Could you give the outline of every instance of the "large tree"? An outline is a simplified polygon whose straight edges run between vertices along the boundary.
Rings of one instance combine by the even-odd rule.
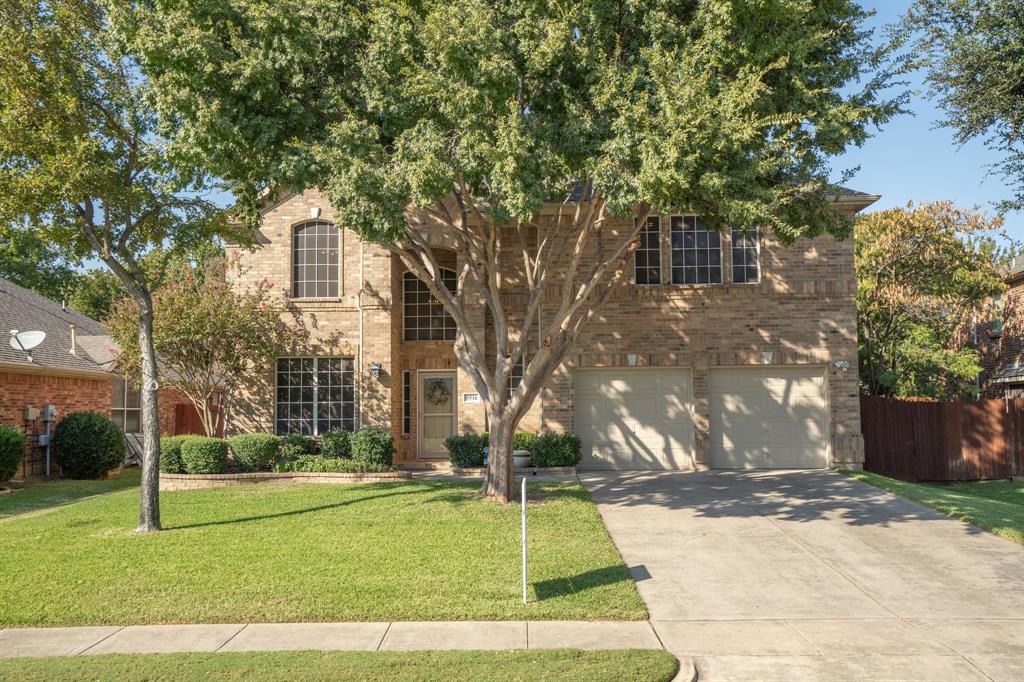
[[[10,222],[6,224],[0,223],[0,276],[55,301],[60,301],[68,297],[78,286],[79,277],[76,271],[77,262],[58,246],[46,240],[37,229],[25,222]]]
[[[947,117],[940,123],[955,130],[956,141],[963,143],[978,138],[1002,157],[992,169],[1007,180],[1013,195],[1000,206],[1006,209],[1024,209],[1024,3],[1020,0],[918,0],[907,15],[906,24],[916,41],[915,46],[925,58],[928,85]]]
[[[1000,246],[995,236],[1003,221],[944,201],[876,212],[858,218],[855,230],[855,265],[858,283],[857,303],[861,384],[867,394],[957,399],[974,398],[980,365],[977,352],[971,343],[971,332],[995,296],[1004,290],[1003,269],[1011,252]]]
[[[154,86],[175,154],[191,163],[203,163],[230,183],[250,224],[256,225],[258,198],[269,189],[320,187],[343,224],[390,249],[427,286],[458,324],[454,353],[481,396],[488,420],[491,455],[482,492],[506,500],[515,495],[509,444],[515,426],[572,348],[586,323],[621,281],[647,215],[676,207],[701,212],[708,225],[764,226],[785,242],[825,232],[846,236],[849,222],[831,208],[828,159],[865,140],[869,125],[883,122],[899,110],[901,102],[881,97],[892,76],[861,26],[866,14],[851,0],[698,1],[694,2],[579,0],[560,2],[458,0],[268,3],[251,0],[152,0],[150,10],[126,21]],[[457,285],[445,286],[440,246],[458,252]],[[509,377],[522,361],[523,379],[510,392]],[[513,312],[505,301],[510,293],[526,303]],[[473,323],[482,305],[490,325]]]
[[[209,202],[181,189],[194,189],[201,177],[178,174],[168,163],[156,131],[154,114],[146,105],[147,91],[136,64],[110,27],[105,3],[92,0],[9,0],[0,5],[0,223],[27,222],[36,226],[46,238],[75,257],[97,256],[117,277],[138,305],[137,330],[142,382],[142,420],[145,437],[138,532],[160,529],[158,489],[159,429],[157,407],[157,372],[152,333],[153,313],[151,283],[140,263],[142,255],[158,245],[186,248],[226,228],[220,212]]]

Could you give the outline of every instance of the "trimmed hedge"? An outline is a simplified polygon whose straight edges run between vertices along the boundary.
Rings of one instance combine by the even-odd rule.
[[[317,456],[304,456],[293,460],[281,460],[274,466],[274,471],[281,472],[309,472],[332,473],[362,473],[385,472],[394,471],[391,466],[359,461],[351,459]]]
[[[289,434],[280,437],[280,455],[282,459],[293,459],[304,456],[311,456],[316,454],[317,450],[316,442],[310,437],[299,434]]]
[[[18,465],[26,454],[27,438],[26,434],[16,427],[5,424],[0,424],[0,483],[10,480],[17,471]]]
[[[125,445],[122,432],[113,421],[104,415],[94,412],[69,413],[58,422],[53,438],[54,456],[64,475],[74,479],[102,478],[111,470],[121,465],[125,455]]]
[[[186,435],[178,436],[162,436],[160,439],[160,452],[159,468],[162,473],[184,473],[184,465],[182,461],[181,452],[182,445],[185,440],[194,436]]]
[[[449,454],[449,459],[454,467],[463,468],[483,467],[484,455],[483,449],[488,445],[487,435],[463,434],[461,435],[452,435],[445,439],[444,444]]]
[[[537,438],[537,435],[532,433],[520,431],[516,431],[513,436],[512,441],[512,450],[523,450],[532,451],[533,446]]]
[[[238,468],[244,471],[254,471],[267,469],[273,466],[278,457],[280,442],[276,436],[263,433],[254,433],[233,436],[228,441],[234,462]]]
[[[351,436],[350,432],[337,428],[333,428],[321,437],[321,453],[323,457],[332,458],[346,458],[351,457]]]
[[[389,431],[375,427],[363,427],[351,437],[351,452],[352,460],[368,465],[387,466],[391,464],[394,451],[393,436]]]
[[[573,433],[556,434],[552,433],[545,433],[536,437],[531,451],[533,467],[561,467],[576,466],[581,458],[581,442],[579,436]]]
[[[223,473],[227,470],[228,452],[228,443],[223,439],[201,436],[194,436],[182,442],[181,451],[181,457],[186,473],[193,474],[210,474]]]

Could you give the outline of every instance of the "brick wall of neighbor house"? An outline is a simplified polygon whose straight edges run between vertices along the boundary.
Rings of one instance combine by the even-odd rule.
[[[112,379],[94,378],[0,371],[0,422],[13,425],[33,435],[45,431],[45,424],[40,420],[30,424],[24,421],[24,409],[28,407],[41,408],[47,403],[56,406],[59,417],[77,411],[95,411],[109,416],[112,391]],[[16,475],[16,479],[24,477],[25,472],[23,467]]]
[[[827,379],[833,464],[857,465],[864,458],[859,423],[853,241],[838,242],[829,236],[803,240],[785,248],[769,235],[761,244],[762,282],[755,284],[731,284],[729,233],[722,235],[724,284],[695,286],[663,285],[651,286],[623,285],[588,325],[576,349],[550,381],[523,425],[526,429],[573,429],[572,370],[581,367],[628,366],[627,354],[637,353],[637,366],[678,366],[692,369],[697,464],[707,464],[709,415],[708,376],[711,368],[770,363],[776,365],[810,364],[824,368]],[[416,459],[416,370],[456,368],[459,431],[480,431],[485,427],[482,407],[462,404],[462,393],[476,391],[454,359],[451,342],[403,341],[402,264],[379,245],[361,244],[354,232],[343,230],[340,297],[330,301],[290,301],[289,319],[302,321],[310,333],[311,344],[293,353],[358,356],[360,340],[360,280],[366,281],[362,302],[362,344],[364,352],[358,374],[364,400],[360,408],[363,423],[389,426],[396,435],[399,462]],[[309,219],[316,208],[322,219],[334,219],[329,204],[313,190],[283,200],[265,210],[259,249],[253,252],[232,248],[247,269],[239,286],[266,276],[286,299],[291,287],[291,235],[293,226]],[[251,376],[228,408],[228,431],[273,430],[274,376],[270,373]],[[402,372],[413,372],[413,425],[408,435],[403,434]],[[662,239],[662,271],[667,274],[670,255],[667,225]],[[384,368],[379,380],[370,378],[369,365],[379,361]],[[473,325],[486,325],[483,305],[473,318]],[[510,287],[507,304],[518,300],[514,285]],[[834,366],[838,360],[849,363],[846,372]],[[629,223],[616,223],[609,229],[625,229]]]
[[[980,394],[981,398],[1000,398],[1004,396],[1004,386],[992,383],[991,378],[995,372],[1016,366],[1024,366],[1024,277],[1018,277],[1008,282],[1008,289],[1002,296],[1002,321],[1001,332],[997,335],[992,334],[996,323],[990,321],[978,325],[976,332],[977,343],[982,371],[979,377]]]

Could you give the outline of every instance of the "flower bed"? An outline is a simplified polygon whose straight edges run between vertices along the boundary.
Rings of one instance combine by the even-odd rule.
[[[399,471],[384,471],[380,472],[258,472],[211,474],[178,474],[160,473],[160,489],[165,491],[228,487],[238,485],[264,483],[281,483],[285,482],[341,484],[387,482],[413,478],[409,472]]]

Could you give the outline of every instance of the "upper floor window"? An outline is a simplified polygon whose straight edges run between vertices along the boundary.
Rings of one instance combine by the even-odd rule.
[[[737,283],[756,283],[760,281],[759,258],[759,244],[757,227],[745,230],[733,228],[731,232],[732,246],[731,250],[732,260],[732,282]]]
[[[427,285],[411,272],[406,272],[403,279],[404,313],[404,339],[408,341],[425,340],[454,340],[456,336],[456,325],[452,317],[445,311],[443,306],[431,293]],[[443,282],[450,291],[455,292],[457,287],[456,272],[442,267],[441,272]]]
[[[702,219],[696,215],[671,216],[671,283],[676,284],[722,284],[721,247],[721,234],[715,230],[706,230]]]
[[[132,434],[141,433],[141,396],[140,391],[132,387],[129,381],[123,380],[118,380],[113,382],[111,417],[124,433]]]
[[[661,229],[661,219],[657,216],[651,216],[639,233],[639,245],[635,253],[634,266],[635,283],[639,285],[660,284],[661,280],[660,269],[661,249],[660,245]]]
[[[322,220],[314,220],[297,225],[293,232],[293,296],[297,298],[335,298],[339,296],[339,270],[341,234],[339,229],[329,222]]]

